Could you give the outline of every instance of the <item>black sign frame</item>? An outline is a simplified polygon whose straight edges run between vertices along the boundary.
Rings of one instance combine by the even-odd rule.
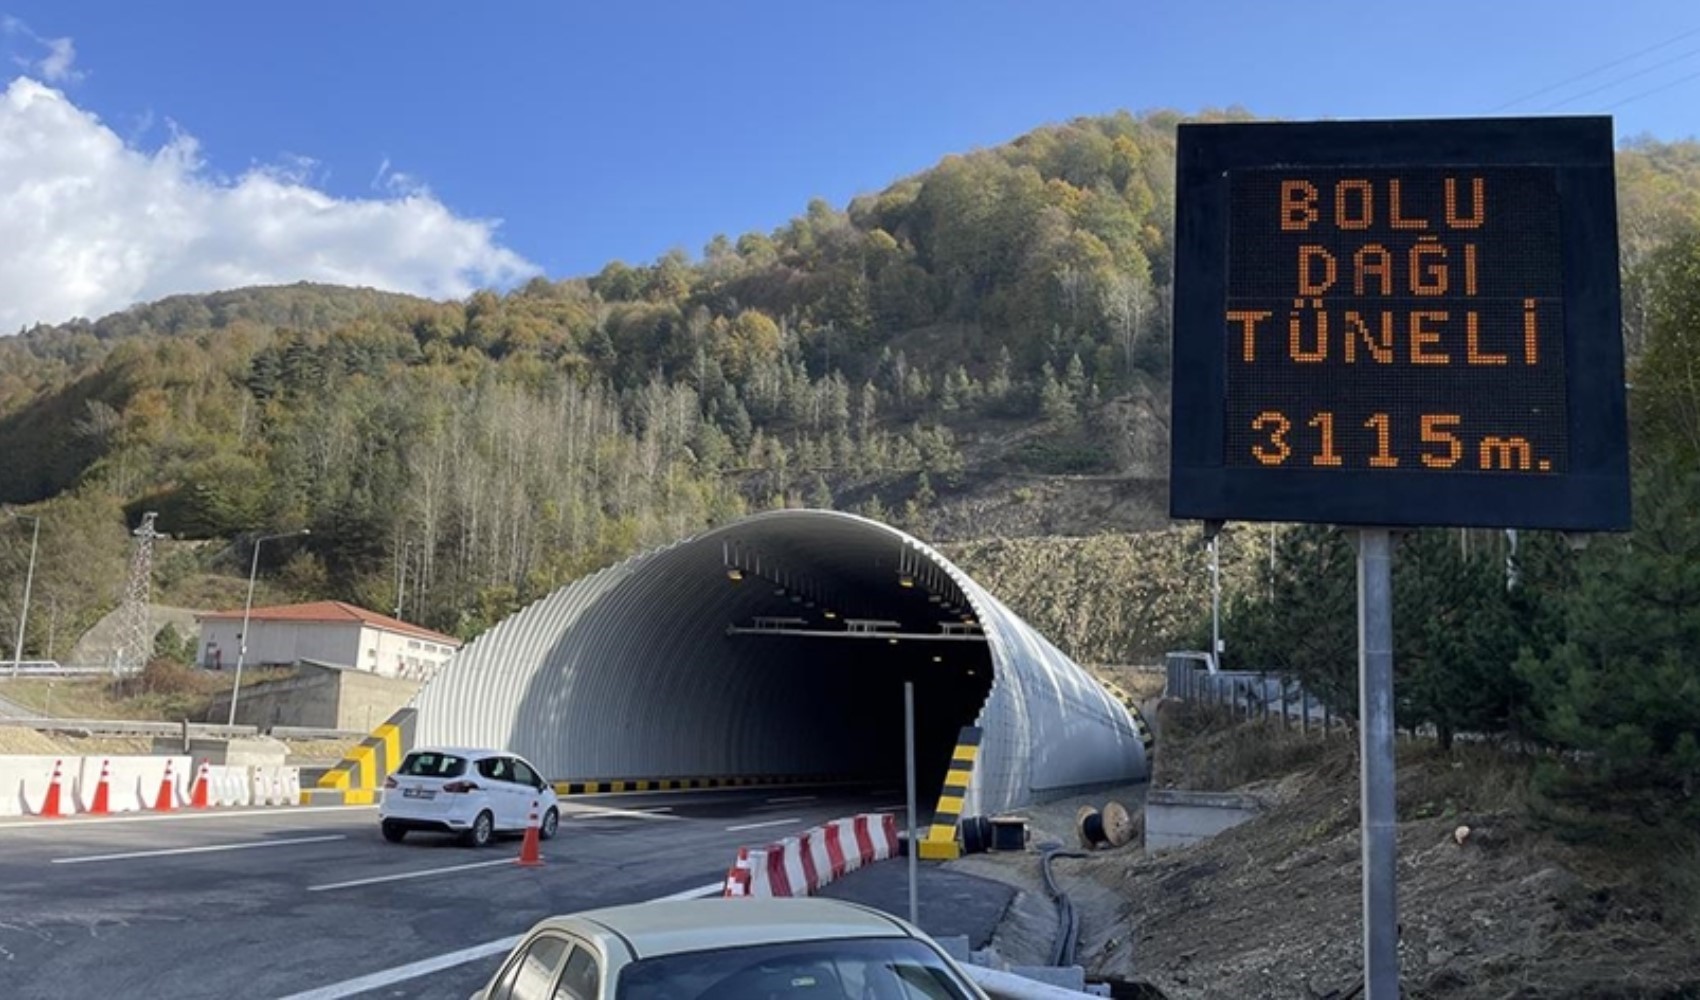
[[[1178,139],[1170,512],[1177,519],[1289,521],[1387,527],[1422,526],[1508,527],[1584,531],[1627,531],[1630,508],[1612,124],[1609,117],[1279,123],[1182,124]],[[1273,168],[1536,167],[1554,168],[1559,193],[1569,462],[1564,472],[1539,474],[1441,471],[1409,468],[1379,470],[1227,467],[1225,460],[1229,183],[1232,171]]]

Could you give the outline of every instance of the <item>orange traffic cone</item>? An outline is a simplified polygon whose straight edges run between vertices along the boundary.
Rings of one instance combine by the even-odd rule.
[[[539,805],[534,799],[531,807],[520,854],[516,864],[523,866],[541,866],[543,861],[540,855],[540,828]]]
[[[747,896],[750,880],[750,870],[747,847],[740,847],[737,859],[728,873],[723,893],[723,897],[740,897]]]
[[[200,766],[197,777],[192,789],[191,799],[189,804],[191,808],[202,809],[209,808],[209,764],[203,761]]]
[[[156,811],[173,811],[175,804],[175,800],[171,768],[172,762],[167,758],[164,774],[154,807]]]
[[[93,815],[105,815],[110,813],[109,800],[109,787],[110,775],[109,760],[103,758],[101,772],[87,813]]]
[[[59,817],[63,815],[61,808],[61,761],[56,759],[49,786],[45,795],[42,808],[39,815],[45,817]]]

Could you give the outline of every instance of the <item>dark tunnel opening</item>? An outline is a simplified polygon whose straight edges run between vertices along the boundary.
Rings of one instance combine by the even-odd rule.
[[[985,642],[910,638],[814,638],[772,635],[727,635],[746,669],[763,674],[784,691],[783,700],[794,716],[789,725],[824,752],[818,757],[820,774],[900,789],[905,785],[905,682],[914,682],[917,787],[924,809],[930,808],[947,770],[962,727],[973,725],[991,688],[993,664]]]

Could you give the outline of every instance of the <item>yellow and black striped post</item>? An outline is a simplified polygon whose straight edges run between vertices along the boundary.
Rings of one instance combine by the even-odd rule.
[[[960,857],[961,853],[957,838],[958,826],[981,741],[981,730],[977,727],[962,727],[933,816],[932,824],[919,844],[919,858],[929,860],[950,860]]]
[[[398,769],[403,758],[413,745],[416,709],[403,708],[383,723],[318,780],[315,788],[303,791],[302,804],[372,805],[384,780]]]

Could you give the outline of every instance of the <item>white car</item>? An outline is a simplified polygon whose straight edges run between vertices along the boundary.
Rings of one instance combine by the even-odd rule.
[[[378,808],[382,835],[390,842],[401,842],[410,831],[429,831],[456,834],[467,844],[478,848],[489,844],[499,832],[524,832],[534,809],[538,813],[540,839],[551,839],[558,830],[559,816],[556,793],[531,764],[519,756],[502,751],[453,748],[427,748],[409,752],[396,772],[386,779]]]
[[[908,923],[875,910],[850,903],[807,897],[707,899],[656,902],[594,910],[545,920],[532,929],[473,1000],[763,1000],[795,997],[825,1000],[984,1000],[985,996],[932,940]]]

